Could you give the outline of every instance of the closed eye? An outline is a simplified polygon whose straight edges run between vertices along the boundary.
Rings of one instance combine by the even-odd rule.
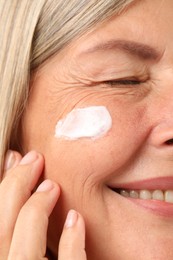
[[[121,80],[116,80],[104,81],[104,84],[106,84],[110,86],[123,85],[128,86],[135,85],[139,85],[145,82],[143,81],[142,81],[135,79],[123,79]]]

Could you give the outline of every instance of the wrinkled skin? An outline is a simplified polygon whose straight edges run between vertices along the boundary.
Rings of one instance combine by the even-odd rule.
[[[158,1],[143,0],[136,3],[118,17],[113,17],[108,21],[91,32],[74,41],[36,72],[31,83],[31,93],[27,108],[23,118],[22,140],[25,151],[35,149],[43,154],[45,158],[44,178],[49,178],[60,185],[62,193],[60,201],[55,208],[50,219],[48,242],[50,249],[56,254],[58,241],[66,213],[70,208],[74,208],[84,217],[86,225],[86,252],[89,260],[119,260],[146,259],[169,260],[173,259],[173,217],[162,215],[135,204],[111,190],[108,186],[114,184],[118,188],[120,184],[134,182],[159,177],[173,176],[173,145],[166,142],[173,138],[173,18],[172,14],[173,6],[172,0]],[[94,141],[86,138],[72,141],[55,138],[55,124],[75,107],[85,107],[100,105],[107,107],[113,120],[113,125],[110,131],[103,137]],[[93,46],[118,39],[141,43],[152,47],[155,51],[152,55],[143,51],[143,54],[131,52],[115,46],[109,45],[105,48],[93,49]]]

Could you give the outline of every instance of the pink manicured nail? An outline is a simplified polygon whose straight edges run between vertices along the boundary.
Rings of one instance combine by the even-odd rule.
[[[23,165],[31,163],[35,161],[38,157],[37,153],[34,151],[30,151],[30,152],[26,154],[20,162],[20,165]]]
[[[46,180],[42,182],[37,189],[36,192],[43,192],[50,191],[54,186],[52,181],[50,180]]]
[[[67,215],[67,217],[65,223],[65,227],[68,228],[72,227],[76,224],[78,217],[78,213],[74,210],[70,210]]]
[[[15,156],[13,151],[9,150],[8,149],[5,159],[4,170],[6,171],[11,168],[12,168],[13,164],[14,166],[15,160]]]

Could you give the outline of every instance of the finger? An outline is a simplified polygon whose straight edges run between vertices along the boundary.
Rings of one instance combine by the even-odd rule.
[[[43,168],[44,161],[42,156],[36,152],[32,151],[25,156],[20,162],[19,165],[14,168],[10,169],[8,175],[4,179],[0,185],[0,259],[6,259],[9,249],[16,220],[20,211],[22,207],[31,195],[31,193],[39,178],[42,172]]]
[[[81,215],[75,211],[74,210],[70,210],[68,214],[61,237],[60,241],[59,246],[58,260],[86,260],[85,243],[85,226],[84,221]]]
[[[7,175],[10,169],[15,168],[20,162],[22,158],[22,157],[20,153],[16,151],[8,150],[5,157],[4,170],[3,176],[1,177],[5,178]]]
[[[26,203],[21,210],[15,226],[12,242],[9,255],[7,260],[20,259],[33,259],[31,260],[39,259],[43,259],[45,255],[46,251],[46,240],[48,223],[48,219],[58,199],[60,192],[60,188],[54,183],[49,180],[46,180],[39,186],[37,190],[32,196]]]

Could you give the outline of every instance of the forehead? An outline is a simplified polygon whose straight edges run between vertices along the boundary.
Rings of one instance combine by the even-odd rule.
[[[119,59],[118,55],[127,54],[127,50],[133,49],[134,54],[140,54],[141,57],[145,58],[149,57],[154,58],[156,62],[161,61],[172,64],[173,57],[173,44],[172,46],[173,38],[173,17],[172,13],[173,9],[173,0],[137,0],[119,15],[112,16],[110,19],[101,24],[96,25],[88,32],[73,41],[50,60],[54,63],[64,61],[70,65],[67,67],[77,67],[81,61],[86,64],[92,64],[94,60],[98,60],[99,56],[103,60],[112,57],[115,63],[115,57]],[[89,52],[99,46],[99,50],[104,49],[104,52],[98,52]],[[120,52],[118,48],[110,48],[110,46],[117,46],[117,41],[119,46],[125,52]],[[132,44],[137,42],[137,45]],[[112,55],[114,51],[114,55]]]
[[[106,42],[113,42],[114,39],[139,42],[150,46],[157,49],[161,53],[165,51],[165,47],[171,47],[171,43],[173,39],[173,17],[172,13],[173,9],[173,0],[140,0],[133,3],[128,9],[118,16],[112,17],[107,21],[100,25],[95,27],[91,32],[86,34],[74,43],[74,49],[72,48],[74,50],[76,49],[78,53],[82,53],[89,49],[92,49],[95,45]]]

